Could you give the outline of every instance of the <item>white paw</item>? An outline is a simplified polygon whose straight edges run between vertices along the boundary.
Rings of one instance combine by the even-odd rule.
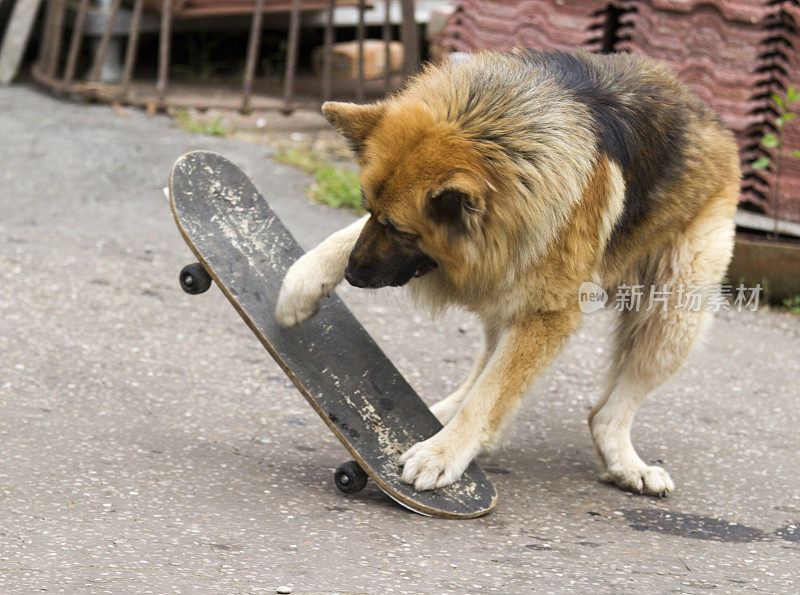
[[[612,483],[623,489],[637,493],[655,496],[668,496],[674,489],[674,485],[669,475],[663,468],[656,466],[648,466],[643,464],[639,466],[624,467],[620,465],[613,465],[601,474],[601,480],[608,483]]]
[[[425,441],[417,443],[399,458],[399,463],[404,467],[401,479],[405,483],[414,485],[415,489],[419,491],[443,487],[456,481],[464,471],[477,453],[466,445],[450,439],[449,432],[445,429]]]
[[[430,410],[441,424],[445,426],[452,420],[459,408],[461,401],[451,400],[450,398],[446,398],[439,401],[430,407]]]
[[[281,287],[275,311],[276,318],[283,327],[291,327],[301,323],[310,318],[318,311],[321,299],[330,295],[337,283],[336,279],[331,279],[315,260],[312,251],[302,257],[288,270]]]

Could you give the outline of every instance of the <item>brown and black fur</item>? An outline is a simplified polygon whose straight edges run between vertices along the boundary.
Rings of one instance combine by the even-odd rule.
[[[282,324],[295,325],[314,313],[318,303],[344,276],[356,287],[404,286],[435,311],[455,303],[475,313],[484,324],[486,341],[469,378],[456,392],[432,407],[445,429],[401,456],[405,480],[423,490],[453,482],[473,458],[496,442],[533,380],[552,360],[580,320],[579,286],[589,280],[613,292],[621,284],[676,288],[695,285],[711,288],[720,282],[730,257],[740,173],[735,143],[714,112],[686,89],[664,66],[640,56],[518,51],[510,53],[486,52],[428,68],[396,96],[375,105],[327,103],[322,112],[351,142],[359,163],[367,217],[331,237],[295,265],[284,282],[276,313]],[[644,464],[632,448],[629,435],[634,412],[643,397],[677,369],[709,319],[707,312],[688,312],[672,300],[666,309],[620,313],[616,349],[604,394],[589,419],[604,478],[624,488],[655,494],[669,493],[673,483],[664,470]]]

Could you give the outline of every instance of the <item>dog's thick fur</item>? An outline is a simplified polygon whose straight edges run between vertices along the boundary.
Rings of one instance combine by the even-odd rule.
[[[303,257],[287,272],[275,314],[288,327],[313,316],[319,302],[345,277],[360,288],[407,284],[411,291],[435,310],[454,304],[477,314],[485,328],[485,343],[466,382],[457,390],[431,408],[445,428],[400,456],[404,480],[422,491],[454,482],[474,457],[497,441],[533,381],[553,359],[580,322],[579,285],[590,280],[614,293],[621,284],[672,290],[667,307],[622,311],[616,332],[616,348],[603,395],[588,418],[604,480],[636,492],[665,496],[674,486],[666,470],[642,462],[629,438],[634,413],[644,397],[677,370],[711,317],[707,311],[678,307],[679,290],[688,286],[714,287],[721,282],[731,255],[740,176],[736,146],[716,115],[661,65],[644,57],[519,51],[508,53],[477,53],[462,61],[429,67],[396,96],[373,105],[326,103],[322,112],[350,141],[357,155],[368,216],[337,233]]]

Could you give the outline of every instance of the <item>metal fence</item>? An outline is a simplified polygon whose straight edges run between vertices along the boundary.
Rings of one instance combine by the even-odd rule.
[[[124,23],[119,23],[123,0],[111,0],[104,25],[91,59],[91,65],[80,78],[77,71],[81,49],[87,38],[87,16],[90,11],[90,1],[47,0],[38,57],[33,66],[33,76],[40,83],[57,92],[124,104],[140,105],[155,109],[174,107],[194,107],[236,109],[247,111],[256,107],[273,107],[289,113],[295,103],[299,37],[302,12],[325,11],[321,100],[329,100],[332,95],[332,64],[335,39],[334,12],[337,7],[352,6],[357,8],[358,75],[355,82],[355,99],[362,103],[365,97],[364,46],[366,27],[364,16],[368,6],[365,0],[246,0],[234,3],[229,0],[132,0]],[[234,14],[249,16],[250,26],[240,90],[233,96],[200,101],[195,98],[170,94],[171,43],[174,23],[183,19],[207,18]],[[265,14],[289,14],[281,100],[254,104],[254,84],[261,46]],[[414,72],[419,62],[419,38],[414,16],[414,0],[383,0],[385,17],[381,27],[385,53],[383,85],[387,93],[392,87],[390,48],[392,38],[391,7],[396,4],[401,8],[400,39],[404,48],[402,72],[404,77]],[[158,10],[158,36],[157,67],[155,79],[142,85],[140,80],[134,92],[134,75],[146,8]],[[101,71],[113,36],[126,38],[121,80],[114,84],[101,82]]]

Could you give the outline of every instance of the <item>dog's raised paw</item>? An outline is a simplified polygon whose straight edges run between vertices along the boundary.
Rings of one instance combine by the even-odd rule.
[[[282,283],[275,311],[276,318],[283,327],[291,327],[301,323],[313,316],[317,313],[321,299],[328,296],[334,289],[336,283],[322,277],[313,267],[310,260],[304,260],[308,254],[293,265],[287,273]]]
[[[607,469],[601,476],[602,481],[616,485],[620,488],[645,495],[667,497],[674,489],[674,485],[668,473],[662,467],[645,465],[628,468],[616,465]]]
[[[444,487],[454,482],[460,477],[471,461],[471,457],[463,457],[464,452],[454,448],[440,433],[427,440],[416,444],[399,458],[399,463],[403,465],[402,482],[413,485],[417,491]]]

